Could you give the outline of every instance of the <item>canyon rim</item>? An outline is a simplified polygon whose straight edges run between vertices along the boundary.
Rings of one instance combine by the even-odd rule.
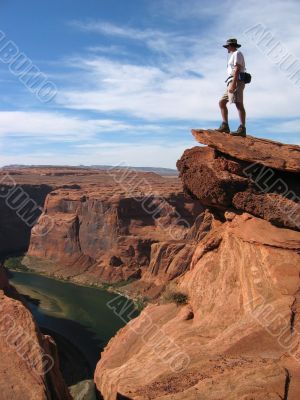
[[[300,392],[299,292],[300,252],[300,220],[299,197],[300,147],[251,137],[237,138],[212,131],[193,130],[196,140],[205,145],[186,150],[177,164],[180,178],[126,169],[113,168],[103,171],[88,169],[50,167],[2,169],[0,179],[1,254],[25,253],[22,263],[29,270],[85,285],[105,286],[116,292],[116,299],[108,306],[127,323],[109,342],[100,356],[94,378],[98,393],[106,400],[124,399],[143,400],[157,399],[250,400],[274,399],[297,400]],[[13,315],[23,329],[30,332],[33,342],[25,352],[30,360],[30,351],[36,346],[40,355],[52,355],[53,367],[35,379],[32,365],[29,369],[26,361],[12,358],[18,354],[9,343],[4,327],[9,328],[8,322],[2,321],[0,382],[8,398],[20,398],[25,391],[31,399],[66,399],[71,398],[61,373],[53,339],[40,333],[24,300],[8,282],[4,272],[1,268],[1,315]],[[118,304],[119,293],[143,303],[143,309],[138,317],[130,319]],[[36,204],[37,222],[30,226],[28,219],[31,215],[22,197],[24,193]],[[15,378],[7,385],[7,372]]]

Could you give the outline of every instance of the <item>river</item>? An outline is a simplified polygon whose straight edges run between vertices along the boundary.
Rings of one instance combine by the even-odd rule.
[[[96,365],[100,358],[100,352],[110,339],[119,329],[125,325],[121,318],[108,307],[107,303],[115,299],[117,295],[107,291],[96,288],[81,286],[28,272],[10,271],[9,276],[10,281],[25,298],[38,324],[43,332],[52,334],[57,342],[64,367],[66,377],[69,384],[74,384],[81,380],[91,378]],[[134,304],[122,296],[121,301],[130,310],[134,309]],[[134,312],[134,317],[139,313]]]

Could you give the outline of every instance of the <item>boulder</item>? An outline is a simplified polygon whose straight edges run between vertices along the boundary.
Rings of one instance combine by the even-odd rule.
[[[248,212],[258,217],[263,218],[278,226],[292,229],[300,230],[300,173],[299,146],[282,145],[278,143],[250,137],[249,138],[233,137],[229,135],[213,131],[193,131],[194,136],[203,143],[208,143],[209,147],[196,147],[186,150],[177,164],[184,187],[185,192],[198,200],[206,206],[224,210],[231,209]]]

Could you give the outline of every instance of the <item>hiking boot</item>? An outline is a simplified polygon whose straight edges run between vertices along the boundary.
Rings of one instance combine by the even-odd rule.
[[[246,137],[246,127],[242,125],[240,125],[236,131],[232,132],[231,133],[232,136],[237,136]]]
[[[218,129],[215,129],[216,131],[226,133],[230,133],[230,129],[228,123],[224,122],[223,121]]]

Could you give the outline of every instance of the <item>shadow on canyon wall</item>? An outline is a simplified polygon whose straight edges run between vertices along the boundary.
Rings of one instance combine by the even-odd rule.
[[[5,256],[11,254],[15,254],[25,252],[28,250],[30,239],[31,229],[42,212],[46,197],[54,189],[50,186],[46,185],[8,185],[0,182],[0,256]]]

